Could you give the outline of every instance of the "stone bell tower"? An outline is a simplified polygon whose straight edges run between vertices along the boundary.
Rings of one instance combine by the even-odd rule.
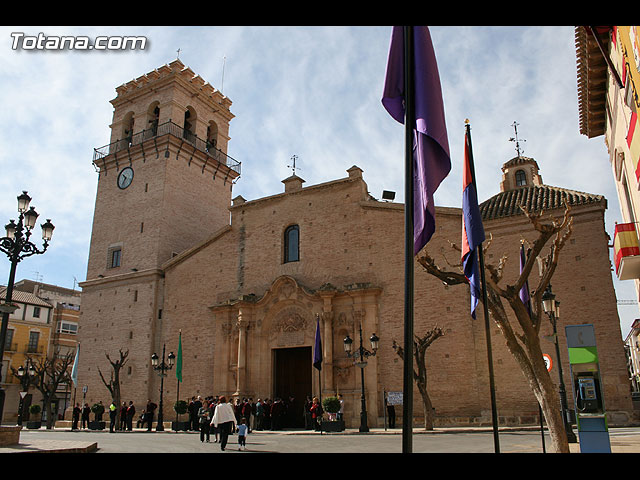
[[[149,398],[158,404],[158,392],[152,387],[157,377],[151,368],[149,359],[154,352],[161,354],[164,339],[156,338],[162,327],[163,292],[163,264],[178,253],[194,246],[229,224],[232,186],[240,174],[240,163],[227,155],[230,122],[234,116],[230,111],[231,101],[177,59],[116,88],[117,97],[110,101],[114,108],[109,145],[94,149],[93,164],[99,175],[86,280],[80,284],[83,289],[80,333],[79,385],[88,385],[86,402],[110,399],[98,371],[108,380],[112,369],[105,353],[115,362],[120,350],[129,352],[127,362],[120,374],[124,400],[135,400],[140,412]]]

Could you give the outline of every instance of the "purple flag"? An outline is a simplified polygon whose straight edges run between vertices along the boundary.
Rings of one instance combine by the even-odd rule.
[[[413,183],[414,213],[414,256],[424,247],[435,231],[435,208],[433,196],[437,188],[450,171],[451,165],[441,89],[436,59],[428,26],[413,27],[414,51],[414,77],[415,93],[409,97],[415,98],[415,123],[413,153],[414,174]],[[404,55],[404,44],[403,27],[393,27],[391,38],[382,103],[384,107],[393,118],[400,123],[404,123],[405,108]]]
[[[317,317],[317,326],[315,336],[315,342],[313,362],[313,366],[320,371],[322,366],[322,345],[321,341],[319,321],[319,317]]]

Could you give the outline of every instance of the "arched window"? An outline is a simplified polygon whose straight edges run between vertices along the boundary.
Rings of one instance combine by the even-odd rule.
[[[527,184],[526,177],[524,170],[517,170],[515,174],[516,186],[524,186]]]
[[[150,106],[147,112],[148,121],[147,130],[151,133],[145,138],[149,138],[157,135],[159,122],[159,115],[160,113],[158,103],[160,103],[156,101]]]
[[[186,140],[190,142],[195,142],[196,137],[195,130],[196,114],[192,107],[187,107],[187,109],[184,116],[183,137]]]
[[[291,262],[299,261],[299,229],[298,225],[292,225],[287,227],[284,234],[284,263]]]
[[[207,133],[206,150],[212,152],[217,148],[217,141],[218,129],[216,123],[211,120],[207,128]]]
[[[133,131],[134,127],[134,112],[128,112],[123,121],[123,138],[125,141],[125,145],[127,146],[132,144]]]

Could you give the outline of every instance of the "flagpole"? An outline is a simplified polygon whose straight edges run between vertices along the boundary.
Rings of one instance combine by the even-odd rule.
[[[405,113],[405,294],[404,317],[404,347],[403,412],[402,453],[412,453],[413,394],[413,336],[414,270],[414,237],[413,214],[414,203],[413,188],[413,154],[415,110],[414,99],[414,69],[413,26],[404,26],[404,49]]]
[[[488,311],[485,275],[484,256],[482,244],[481,242],[477,248],[482,288],[483,302],[483,311],[484,315],[489,375],[491,402],[494,445],[495,453],[500,453],[499,438],[498,431],[496,402],[491,340],[490,333],[490,323]],[[470,125],[467,119],[465,124],[469,157],[469,165],[473,184],[477,187],[471,141]]]
[[[176,363],[176,371],[177,385],[176,404],[180,399],[179,393],[181,380],[182,372],[182,355],[181,332],[181,328],[179,331],[179,337],[178,360]],[[178,421],[178,414],[176,411],[176,424]]]

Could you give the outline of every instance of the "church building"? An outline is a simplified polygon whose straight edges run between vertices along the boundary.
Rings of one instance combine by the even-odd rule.
[[[99,176],[86,281],[82,282],[79,386],[87,386],[86,402],[112,401],[98,371],[108,379],[112,368],[106,357],[117,358],[121,349],[129,357],[120,375],[123,402],[133,400],[141,412],[148,398],[159,404],[161,378],[151,365],[151,355],[182,350],[182,383],[171,369],[163,380],[164,420],[175,420],[174,401],[198,396],[223,395],[235,398],[294,398],[296,421],[302,426],[302,403],[307,396],[343,395],[347,428],[359,427],[363,378],[369,428],[384,426],[383,392],[402,392],[403,365],[392,344],[403,342],[404,275],[404,204],[375,199],[368,191],[363,170],[350,162],[343,178],[310,186],[295,174],[283,180],[283,190],[266,197],[248,200],[231,193],[241,173],[240,163],[227,155],[231,101],[177,60],[116,88],[110,144],[95,151],[93,162]],[[567,200],[574,216],[573,232],[563,251],[551,284],[564,309],[558,328],[567,389],[571,393],[564,325],[594,324],[610,424],[628,424],[633,412],[609,257],[609,239],[603,223],[607,201],[601,196],[544,185],[536,160],[519,155],[503,164],[501,192],[481,204],[487,236],[493,239],[485,261],[491,264],[507,253],[506,281],[517,277],[520,241],[534,241],[535,232],[519,206],[561,217]],[[438,425],[491,425],[491,410],[484,320],[480,311],[474,320],[470,315],[468,286],[444,286],[415,262],[415,334],[420,335],[437,325],[446,332],[427,352],[430,394]],[[501,424],[536,424],[539,406],[497,328],[491,325],[497,408]],[[436,233],[426,247],[433,256],[459,261],[448,243],[461,241],[461,208],[437,207]],[[380,343],[362,371],[345,352],[343,342],[347,336],[371,351],[369,339],[375,334]],[[317,325],[322,339],[322,369],[312,367]],[[416,388],[414,400],[415,425],[420,425],[421,401]],[[553,342],[542,345],[557,362]],[[551,335],[551,323],[542,327],[542,335]]]

